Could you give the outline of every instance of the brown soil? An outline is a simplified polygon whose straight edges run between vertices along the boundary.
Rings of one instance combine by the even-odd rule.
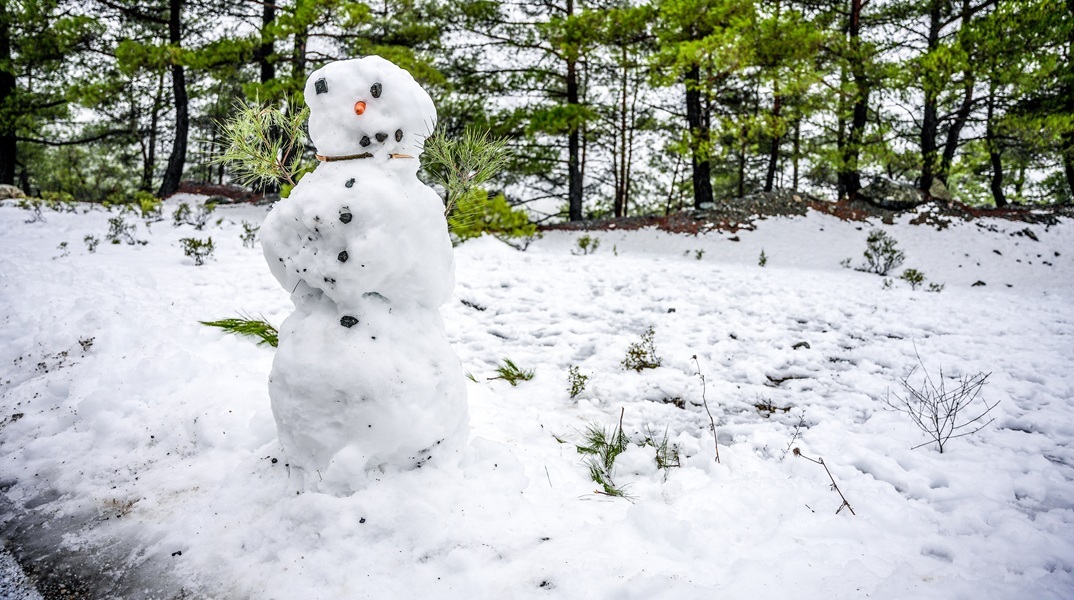
[[[803,194],[783,191],[770,193],[759,193],[737,199],[729,199],[719,202],[710,210],[693,210],[661,216],[628,217],[560,223],[540,226],[542,230],[632,230],[650,227],[673,233],[695,234],[708,231],[720,231],[735,232],[741,229],[754,230],[756,221],[775,216],[805,215],[809,209],[825,213],[846,221],[863,221],[867,219],[878,219],[889,224],[901,212],[881,208],[862,200],[831,202]],[[955,220],[969,221],[984,217],[1049,226],[1058,223],[1060,218],[1074,218],[1074,207],[1062,206],[1029,207],[1013,206],[1001,209],[974,207],[956,202],[932,201],[908,212],[917,213],[912,224],[929,225],[942,229]]]

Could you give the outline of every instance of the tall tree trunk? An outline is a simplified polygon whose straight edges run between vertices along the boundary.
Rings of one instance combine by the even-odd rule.
[[[10,28],[10,16],[7,9],[7,1],[0,1],[0,106],[5,106],[10,102],[9,98],[14,95],[16,88],[16,78],[12,70]],[[17,145],[16,130],[12,119],[5,119],[0,125],[0,183],[14,185],[17,156]]]
[[[854,199],[861,187],[859,160],[864,137],[864,133],[868,120],[868,98],[870,91],[870,83],[864,68],[865,57],[862,56],[860,32],[863,0],[851,0],[848,34],[851,57],[850,70],[853,82],[853,101],[851,119],[848,132],[841,153],[840,170],[838,174],[840,197]]]
[[[770,143],[770,148],[764,188],[765,193],[771,192],[773,188],[775,175],[778,166],[779,152],[781,137],[777,134],[773,134]],[[774,123],[780,118],[781,104],[782,99],[779,93],[778,81],[775,84],[775,92],[772,113]]]
[[[1061,150],[1065,177],[1072,198],[1074,198],[1074,132],[1068,132],[1061,135]]]
[[[144,142],[142,182],[140,188],[146,191],[151,191],[152,183],[156,166],[156,156],[160,108],[163,102],[164,92],[164,83],[166,72],[162,70],[158,78],[157,86],[150,112],[150,124],[148,134]]]
[[[691,150],[692,176],[694,199],[694,208],[699,209],[705,204],[711,204],[713,200],[713,193],[711,181],[711,166],[708,154],[709,132],[702,108],[700,81],[700,68],[695,63],[685,75],[687,119],[689,130]]]
[[[991,170],[990,187],[996,207],[1001,209],[1008,204],[1003,190],[1003,176],[1001,152],[998,141],[995,134],[993,121],[995,100],[995,86],[991,85],[987,102],[987,109],[985,139],[990,160]]]
[[[797,192],[799,183],[799,167],[800,145],[800,130],[801,118],[797,117],[794,121],[794,129],[792,145],[792,189]]]
[[[261,28],[261,43],[256,52],[256,58],[260,68],[260,82],[264,84],[275,79],[276,75],[275,62],[273,55],[275,51],[274,36],[269,30],[274,21],[276,5],[271,2],[265,2],[263,6]]]
[[[618,153],[615,159],[617,163],[615,167],[615,185],[613,205],[613,213],[616,218],[625,216],[626,206],[627,139],[627,68],[626,59],[628,54],[624,45],[621,49],[619,112],[619,130],[617,134]]]
[[[260,72],[260,82],[263,86],[276,78],[274,36],[270,30],[275,18],[275,5],[272,1],[263,3],[261,30],[261,43],[255,52],[255,56]],[[263,194],[278,191],[278,185],[274,182],[266,182],[259,186],[259,192]],[[286,136],[279,126],[273,126],[270,130],[269,134],[272,139],[279,140]],[[292,156],[286,154],[280,157],[284,164],[289,164],[293,160]],[[290,140],[284,140],[282,147],[286,148],[290,146]],[[211,168],[208,180],[212,180]],[[214,127],[214,138],[216,132]]]
[[[580,134],[579,127],[576,122],[572,122],[569,127],[568,138],[568,185],[569,221],[579,221],[583,219],[582,208],[582,184],[580,162]],[[577,63],[573,60],[568,60],[566,85],[567,89],[567,101],[568,107],[574,107],[578,105],[579,96],[577,72]]]
[[[582,221],[582,176],[580,152],[580,128],[573,113],[569,110],[570,117],[572,121],[569,126],[568,139],[568,187],[569,221]],[[579,89],[576,57],[568,56],[566,62],[566,98],[568,109],[573,109],[579,105]],[[566,14],[568,18],[574,15],[574,0],[566,0]]]
[[[1068,131],[1061,135],[1061,150],[1065,176],[1070,193],[1071,202],[1074,203],[1074,131]],[[1074,54],[1074,27],[1067,26],[1068,57],[1065,81],[1065,111],[1067,115],[1074,115],[1074,64],[1070,61]],[[1069,19],[1074,19],[1074,0],[1065,0]]]
[[[935,175],[947,186],[951,166],[961,138],[961,132],[970,117],[973,108],[974,100],[975,77],[972,70],[968,65],[963,71],[963,100],[955,114],[948,130],[939,170]],[[972,18],[970,0],[962,0],[961,27],[966,27],[968,21]]]
[[[936,160],[937,145],[936,140],[939,124],[937,103],[940,90],[932,89],[925,77],[923,86],[924,98],[919,142],[922,160],[922,167],[919,183],[919,187],[927,200],[931,197],[929,193],[937,167]],[[939,35],[941,27],[941,9],[939,0],[932,0],[929,9],[929,27],[926,52],[931,52],[939,46]]]
[[[184,68],[178,61],[171,65],[172,80],[176,117],[175,135],[171,153],[158,196],[162,198],[169,196],[178,191],[185,163],[189,125],[188,100]],[[177,50],[180,46],[182,35],[181,13],[183,0],[169,0],[169,42]]]

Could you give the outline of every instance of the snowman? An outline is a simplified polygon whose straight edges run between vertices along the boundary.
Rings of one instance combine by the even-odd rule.
[[[442,463],[456,458],[467,437],[467,405],[461,368],[447,340],[438,308],[450,297],[454,283],[453,254],[440,197],[416,177],[424,140],[435,126],[436,112],[431,99],[409,73],[379,56],[335,62],[312,73],[303,92],[310,108],[309,131],[320,164],[271,210],[260,231],[264,255],[275,278],[290,293],[295,310],[283,323],[269,381],[271,404],[287,463],[303,489],[349,494],[375,473]]]

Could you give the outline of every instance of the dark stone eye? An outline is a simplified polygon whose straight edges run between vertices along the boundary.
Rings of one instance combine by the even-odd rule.
[[[317,94],[327,93],[328,89],[327,82],[325,78],[321,78],[315,81],[315,90]]]
[[[340,323],[343,327],[350,328],[358,323],[358,319],[352,316],[346,315],[348,316],[344,316],[340,319]]]
[[[349,212],[343,212],[345,213],[341,213],[339,218],[342,223],[347,224],[352,221],[352,214]]]
[[[401,129],[397,129],[395,133],[395,141],[400,142],[402,141],[403,137],[403,133]]]
[[[356,179],[352,178],[345,183],[345,187],[350,188],[354,186],[355,180]]]
[[[360,141],[360,145],[363,147],[368,147],[371,143],[371,141],[368,136],[363,136]]]
[[[380,98],[382,91],[382,84],[378,82],[373,84],[370,90],[371,94],[374,98]]]
[[[345,263],[348,259],[349,257],[348,252],[344,250],[339,253],[337,257],[338,260]]]
[[[381,133],[374,134],[378,142],[383,142],[387,139],[388,135],[385,133],[381,132]]]

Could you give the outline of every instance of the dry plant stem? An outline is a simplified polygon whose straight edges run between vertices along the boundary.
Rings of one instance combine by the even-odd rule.
[[[924,376],[920,389],[914,387],[909,381],[917,366],[901,382],[907,393],[905,397],[893,394],[899,402],[885,401],[893,410],[907,414],[915,424],[932,439],[911,449],[916,449],[935,442],[941,455],[949,439],[973,435],[995,420],[981,421],[998,405],[998,401],[990,405],[984,400],[984,407],[977,415],[962,422],[958,420],[959,414],[977,399],[991,373],[980,373],[960,378],[956,388],[948,391],[941,368],[938,387],[934,382],[924,365],[915,345],[915,351]]]
[[[798,448],[793,448],[793,454],[820,465],[824,467],[832,483],[832,489],[838,493],[842,499],[842,503],[836,511],[837,515],[845,506],[851,513],[851,514],[856,516],[855,512],[837,485],[830,471],[821,457],[814,459],[804,455]]]
[[[796,426],[792,435],[792,437],[782,454],[780,459],[781,461],[785,459],[786,454],[790,452],[794,444],[801,435],[801,430],[805,423],[804,418],[804,412],[800,417],[799,421]]]
[[[702,389],[703,405],[710,420],[714,440],[715,454],[715,461],[718,465],[721,461],[720,460],[717,433],[715,422],[707,403],[706,392],[706,382],[705,377],[701,371],[698,359],[696,355],[691,356],[694,360],[697,367],[697,374],[700,378],[702,383]]]

